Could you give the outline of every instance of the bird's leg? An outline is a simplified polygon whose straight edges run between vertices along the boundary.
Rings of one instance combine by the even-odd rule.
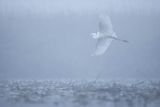
[[[128,41],[126,40],[121,39],[117,38],[114,39],[122,42],[128,43]]]
[[[108,36],[108,38],[109,38],[123,42],[128,43],[128,42],[129,41],[125,40],[112,36]]]

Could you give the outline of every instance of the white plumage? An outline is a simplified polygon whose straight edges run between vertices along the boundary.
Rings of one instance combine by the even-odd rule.
[[[102,15],[100,16],[99,27],[99,32],[95,33],[92,33],[91,35],[94,39],[98,39],[97,40],[96,48],[93,54],[91,55],[93,56],[97,55],[101,55],[105,53],[111,43],[113,39],[116,40],[124,42],[129,42],[125,40],[122,40],[118,38],[117,37],[114,31],[113,32],[113,28],[110,18],[106,15]]]

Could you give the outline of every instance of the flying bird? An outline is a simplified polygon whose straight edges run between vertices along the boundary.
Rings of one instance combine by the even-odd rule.
[[[122,42],[126,42],[126,43],[129,41],[125,40],[119,39],[113,29],[113,27],[110,19],[109,16],[105,15],[102,15],[98,18],[100,18],[99,25],[99,31],[96,33],[91,33],[91,36],[95,39],[97,40],[96,48],[93,54],[92,55],[92,56],[96,56],[104,54],[108,48],[112,41],[113,40],[121,41]]]

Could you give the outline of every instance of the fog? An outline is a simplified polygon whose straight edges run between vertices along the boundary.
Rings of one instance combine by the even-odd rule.
[[[8,80],[11,79],[80,79],[95,79],[100,72],[101,74],[100,79],[148,79],[146,80],[157,79],[160,77],[160,29],[160,13],[159,0],[93,0],[28,0],[0,0],[0,79]],[[128,40],[128,44],[113,41],[110,47],[104,55],[92,57],[91,55],[95,48],[96,41],[89,36],[91,32],[96,32],[98,29],[98,16],[107,12],[111,19],[116,33],[117,33],[118,37]]]

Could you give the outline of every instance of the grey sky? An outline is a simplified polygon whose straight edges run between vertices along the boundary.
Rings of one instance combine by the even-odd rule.
[[[109,0],[84,0],[80,1],[76,0],[46,0],[48,1],[40,0],[0,0],[0,78],[5,79],[58,79],[56,78],[80,79],[95,78],[98,73],[102,72],[101,78],[109,79],[124,78],[142,79],[157,78],[160,76],[160,53],[159,49],[160,43],[160,14],[159,1],[157,0]],[[98,15],[105,11],[109,12],[115,31],[119,37],[128,40],[129,44],[120,43],[116,41],[112,43],[105,55],[98,57],[92,57],[90,56],[94,49],[96,41],[91,38],[89,34],[98,30]]]
[[[44,0],[46,1],[42,0],[13,0],[15,1],[9,0],[1,0],[0,3],[0,9],[1,13],[11,12],[12,14],[16,13],[25,14],[29,13],[38,14],[42,13],[47,14],[52,14],[62,12],[67,13],[71,11],[72,12],[78,13],[78,14],[87,12],[98,12],[106,10],[109,12],[136,12],[136,13],[140,11],[145,12],[151,11],[154,12],[159,12],[160,9],[159,4],[160,3],[159,0]]]

